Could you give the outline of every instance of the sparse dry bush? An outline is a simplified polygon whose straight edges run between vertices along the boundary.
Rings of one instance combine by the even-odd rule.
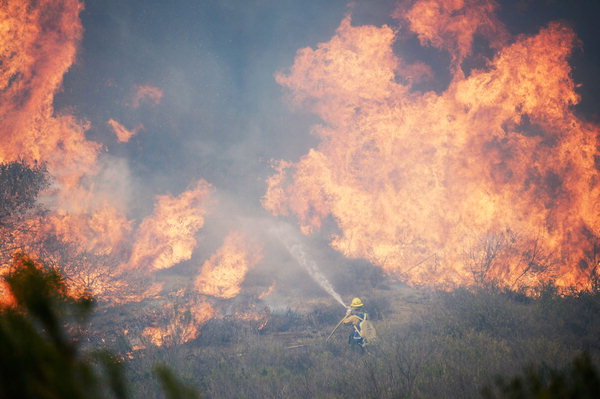
[[[306,317],[288,308],[284,313],[274,313],[270,315],[269,323],[260,331],[264,334],[289,331],[293,329],[304,328],[307,326],[307,322]]]
[[[528,237],[517,233],[508,228],[502,231],[490,231],[475,238],[472,245],[463,251],[465,265],[471,274],[474,286],[481,288],[492,288],[501,286],[511,288],[534,285],[538,284],[542,275],[548,275],[556,265],[556,257],[542,246],[540,237]],[[510,278],[505,274],[510,269]]]
[[[363,260],[346,260],[343,266],[343,271],[333,276],[331,280],[334,286],[339,287],[344,287],[345,292],[350,292],[361,293],[357,296],[362,296],[372,290],[378,288],[387,288],[388,279],[382,268],[374,267],[373,264]]]
[[[331,304],[333,305],[318,307],[313,310],[313,311],[306,315],[307,320],[312,327],[317,328],[324,328],[338,322],[340,318],[340,306],[337,304]]]
[[[146,362],[159,360],[164,355],[169,365],[181,373],[185,381],[197,383],[209,398],[383,398],[480,397],[481,387],[494,381],[497,375],[511,375],[532,362],[541,363],[555,369],[567,364],[581,349],[587,349],[595,365],[600,361],[598,319],[600,299],[596,294],[582,293],[572,296],[559,295],[551,286],[540,288],[544,295],[526,297],[521,293],[498,288],[464,289],[428,296],[408,293],[404,296],[414,302],[404,304],[415,313],[409,318],[396,318],[392,311],[399,304],[386,302],[384,293],[375,293],[365,300],[369,307],[385,308],[384,317],[375,322],[381,340],[364,354],[353,352],[346,343],[348,331],[343,327],[326,343],[325,338],[339,320],[340,310],[336,306],[316,308],[307,314],[292,312],[276,315],[269,330],[258,331],[229,329],[221,342],[218,336],[225,327],[217,322],[203,331],[206,336],[186,345],[182,353],[162,348],[148,349],[145,353]],[[142,359],[133,359],[130,364],[131,369],[144,369]],[[137,382],[143,384],[146,377],[138,375]]]
[[[387,315],[391,315],[392,310],[389,298],[384,295],[366,295],[364,298],[364,302],[366,303],[369,316],[371,320],[380,320],[384,319]]]
[[[228,318],[226,319],[211,319],[202,327],[201,336],[196,340],[198,346],[223,346],[232,343],[236,335],[239,335],[240,326],[233,320]]]

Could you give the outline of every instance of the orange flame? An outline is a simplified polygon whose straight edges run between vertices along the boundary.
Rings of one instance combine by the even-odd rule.
[[[51,234],[57,237],[64,242],[70,242],[76,245],[79,250],[99,255],[106,255],[117,252],[124,242],[129,236],[131,232],[131,223],[120,213],[108,203],[104,203],[104,206],[94,210],[89,214],[75,214],[60,210],[49,216],[46,221],[50,222],[44,231],[44,235]]]
[[[81,2],[74,0],[45,0],[41,1],[13,1],[0,3],[0,119],[3,123],[0,139],[3,145],[0,149],[0,162],[8,162],[20,159],[30,162],[45,162],[55,184],[45,193],[45,202],[57,213],[38,223],[41,230],[57,232],[62,241],[74,243],[84,242],[84,237],[88,239],[87,248],[104,254],[115,246],[129,230],[129,224],[118,205],[112,202],[93,199],[98,196],[93,181],[99,170],[97,162],[100,145],[87,140],[84,135],[89,123],[76,120],[72,115],[56,114],[53,106],[54,94],[58,91],[62,83],[63,76],[74,62],[78,44],[83,33],[79,15],[83,7]],[[32,241],[30,236],[22,239]]]
[[[211,186],[204,180],[200,180],[195,187],[175,197],[168,195],[157,196],[157,201],[153,215],[146,219],[141,223],[127,268],[132,269],[145,268],[162,269],[169,268],[182,261],[190,259],[196,244],[195,233],[204,225],[205,206],[212,190]]]
[[[0,308],[4,306],[11,306],[15,304],[14,299],[10,293],[8,285],[3,277],[8,273],[9,269],[9,265],[0,265]]]
[[[200,334],[201,327],[210,319],[214,317],[215,311],[211,304],[203,300],[190,303],[183,312],[182,309],[172,308],[173,314],[168,323],[159,325],[149,326],[144,329],[141,335],[148,340],[155,346],[182,344],[197,338]],[[187,317],[188,311],[191,317]]]
[[[196,244],[195,234],[203,227],[208,200],[213,190],[209,184],[201,180],[194,187],[178,196],[164,195],[157,197],[154,214],[140,224],[135,242],[131,246],[132,222],[125,216],[125,203],[115,195],[115,183],[100,157],[101,145],[86,139],[85,133],[89,126],[89,122],[77,120],[73,115],[57,113],[53,106],[55,92],[60,90],[64,75],[74,62],[78,45],[83,31],[79,15],[83,7],[79,0],[0,1],[0,119],[4,123],[0,132],[0,163],[23,159],[32,163],[44,161],[53,180],[51,187],[40,198],[50,211],[44,215],[30,216],[23,229],[9,233],[12,247],[19,247],[31,254],[43,255],[45,261],[59,265],[68,278],[71,293],[90,293],[117,304],[152,297],[159,299],[164,286],[152,276],[136,277],[136,283],[125,278],[117,278],[113,265],[130,248],[130,260],[120,269],[154,270],[168,268],[191,257]],[[190,319],[176,317],[157,326],[148,327],[145,333],[155,344],[185,342],[198,336],[200,327],[216,313],[210,302],[198,299],[187,305],[185,315],[191,315]],[[159,105],[164,94],[157,86],[137,86],[127,105],[133,108]],[[112,118],[108,122],[121,142],[126,142],[143,128],[141,124],[130,130]],[[257,260],[253,255],[239,255],[248,263],[236,284],[240,283],[246,272]],[[0,282],[0,300],[10,301],[4,286]],[[0,262],[0,275],[4,274],[9,266]],[[230,245],[240,245],[241,238],[234,236]]]
[[[127,142],[145,127],[141,124],[136,125],[136,127],[131,130],[126,128],[116,120],[110,119],[107,123],[111,126],[119,142]]]
[[[502,47],[508,40],[508,33],[494,14],[498,6],[494,1],[484,0],[452,0],[448,1],[432,0],[421,0],[408,7],[401,6],[394,12],[394,16],[399,19],[404,19],[408,22],[410,30],[416,34],[422,45],[430,45],[442,49],[447,50],[452,58],[452,68],[454,73],[463,77],[460,67],[465,58],[471,54],[475,34],[479,33],[488,39],[491,47],[497,49]]]
[[[29,163],[44,162],[53,179],[52,185],[40,198],[50,211],[45,215],[32,215],[19,230],[9,232],[12,247],[21,248],[28,253],[42,255],[47,262],[59,264],[69,279],[71,292],[91,292],[116,304],[158,295],[164,285],[151,279],[136,278],[147,285],[131,287],[126,279],[116,279],[113,265],[131,243],[132,223],[125,215],[125,203],[115,193],[115,180],[111,178],[113,171],[104,167],[99,157],[101,146],[86,139],[85,133],[90,124],[70,115],[57,113],[53,106],[54,96],[61,86],[63,77],[73,63],[83,31],[79,15],[83,7],[78,0],[44,0],[0,2],[0,115],[3,125],[0,135],[0,163],[23,159]],[[212,190],[207,182],[201,181],[195,187],[177,197],[167,195],[158,197],[155,213],[141,224],[126,267],[162,269],[190,258],[196,243],[194,235],[203,226],[206,201]],[[160,89],[150,86],[137,86],[129,105],[135,108],[145,104],[158,105],[163,94]],[[215,312],[210,305],[198,304],[191,312],[196,324],[200,325]],[[126,142],[141,126],[130,131],[118,122],[111,119],[110,123],[120,141]],[[196,334],[191,326],[182,333],[185,340]],[[6,289],[0,286],[0,296],[6,300]],[[3,275],[8,265],[2,264],[0,268]],[[119,173],[127,168],[117,168]]]
[[[239,232],[232,232],[225,239],[223,244],[215,254],[205,261],[195,282],[197,288],[200,293],[222,298],[232,298],[238,295],[241,289],[241,285],[248,271],[258,263],[262,258],[262,251],[256,243],[252,243],[247,236]]]
[[[278,82],[289,89],[293,99],[319,115],[324,123],[313,130],[323,141],[296,163],[279,162],[262,204],[275,215],[296,215],[304,233],[313,233],[330,214],[341,231],[330,244],[345,255],[367,259],[411,283],[468,284],[478,280],[487,281],[497,280],[508,285],[527,285],[554,278],[559,286],[589,287],[590,266],[596,263],[600,234],[600,173],[594,159],[598,154],[600,128],[577,117],[572,108],[578,101],[568,59],[577,38],[569,27],[553,22],[533,36],[517,36],[511,44],[503,46],[505,31],[493,15],[494,2],[423,0],[396,12],[396,17],[408,20],[410,29],[425,43],[451,52],[453,80],[443,93],[414,91],[410,79],[395,79],[414,74],[414,69],[393,52],[395,30],[387,26],[352,27],[349,16],[343,20],[331,41],[300,50],[289,73],[275,76]],[[484,69],[473,69],[467,77],[459,65],[470,54],[474,34],[478,32],[491,39],[490,47],[499,49]]]
[[[0,97],[0,119],[4,122],[0,135],[3,145],[0,149],[0,161],[11,161],[21,158],[32,161],[47,161],[50,172],[63,172],[54,174],[61,183],[67,185],[77,183],[80,177],[94,170],[99,145],[85,139],[84,134],[87,124],[78,122],[70,115],[54,115],[53,102],[54,94],[62,83],[63,76],[74,61],[78,43],[82,35],[82,27],[78,17],[83,5],[77,0],[47,0],[34,2],[3,2],[0,6],[0,62]]]
[[[267,289],[260,294],[259,293],[258,299],[261,300],[262,300],[270,295],[274,292],[277,287],[277,286],[276,282],[273,282]]]
[[[271,313],[267,307],[263,307],[262,309],[248,309],[242,312],[236,312],[235,315],[236,319],[250,323],[254,326],[252,327],[258,331],[262,330],[270,323]]]

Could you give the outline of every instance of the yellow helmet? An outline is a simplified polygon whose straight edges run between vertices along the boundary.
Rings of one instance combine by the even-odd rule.
[[[356,297],[352,299],[351,306],[353,308],[358,308],[363,306],[363,304],[360,298]]]

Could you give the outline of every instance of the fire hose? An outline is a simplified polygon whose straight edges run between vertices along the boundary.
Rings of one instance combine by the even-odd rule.
[[[345,315],[335,327],[329,335],[326,340],[327,343],[329,340],[335,332],[340,326],[346,318],[346,316]]]

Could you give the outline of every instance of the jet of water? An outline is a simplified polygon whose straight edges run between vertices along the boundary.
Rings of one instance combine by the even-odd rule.
[[[279,238],[286,248],[298,263],[307,271],[311,278],[339,303],[346,308],[347,307],[344,303],[341,297],[335,290],[331,284],[323,274],[314,260],[309,255],[305,247],[297,236],[289,226],[282,225],[272,229],[272,232]]]

